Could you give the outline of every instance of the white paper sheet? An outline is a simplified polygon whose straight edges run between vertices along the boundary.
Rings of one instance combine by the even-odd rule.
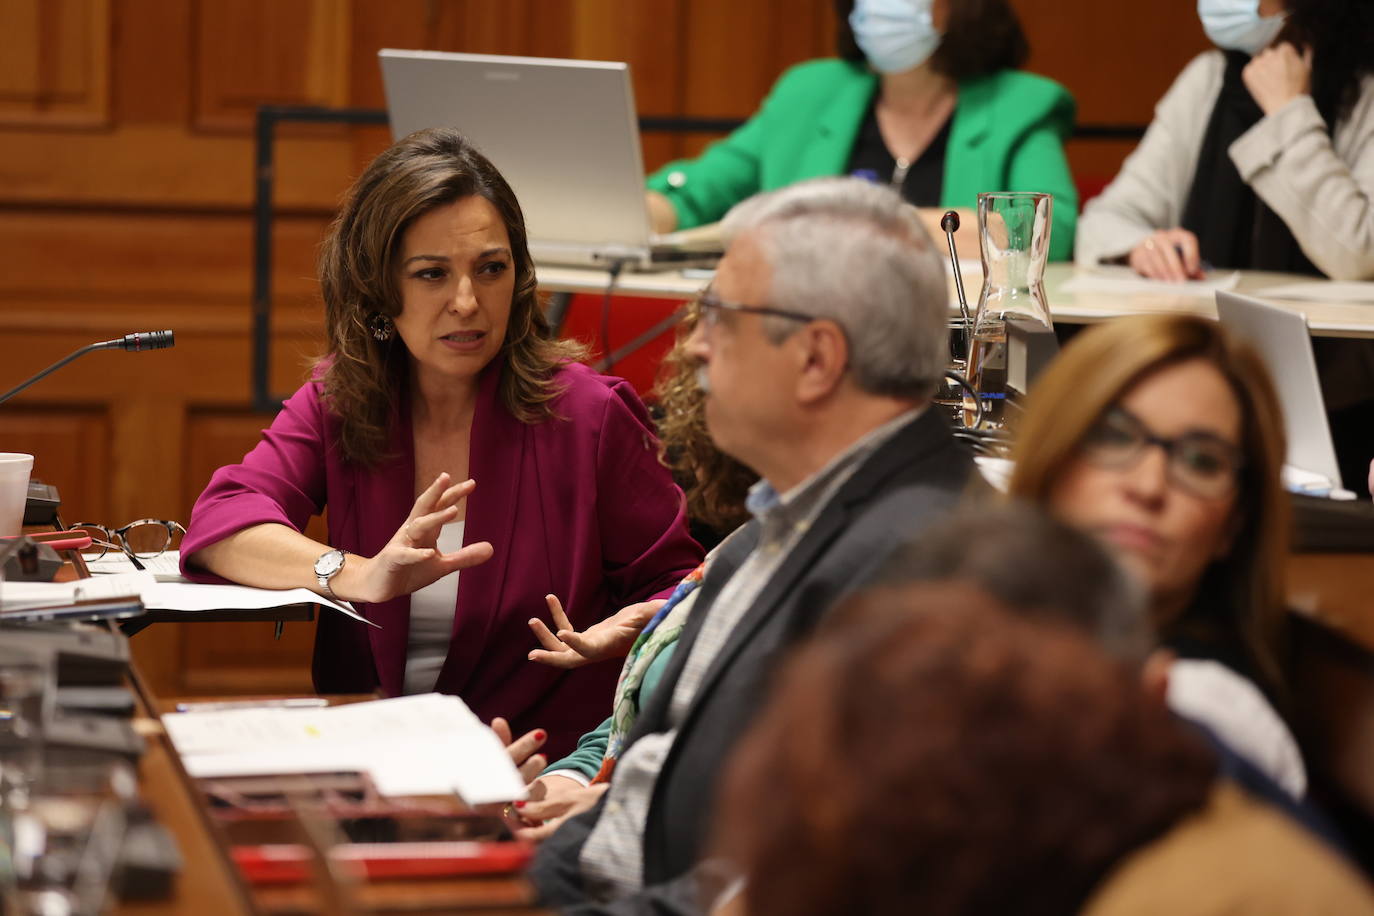
[[[1272,298],[1318,302],[1374,302],[1374,282],[1344,282],[1320,280],[1298,282],[1268,287],[1254,291],[1255,296],[1263,298]]]
[[[157,583],[149,573],[133,573],[65,582],[32,582],[6,581],[0,584],[0,608],[7,610],[69,604],[81,600],[123,598],[142,595],[145,590]]]
[[[181,575],[179,567],[179,551],[165,551],[154,558],[140,559],[145,571],[149,572],[159,581],[187,582]],[[137,571],[128,557],[123,552],[111,550],[97,560],[87,560],[87,567],[93,577],[100,577]]]
[[[1059,287],[1061,291],[1067,293],[1095,293],[1177,295],[1210,298],[1216,291],[1233,289],[1240,280],[1239,272],[1215,273],[1203,280],[1180,282],[1171,282],[1148,279],[1123,269],[1119,272],[1079,272]]]
[[[457,697],[429,694],[316,709],[259,708],[166,714],[161,718],[190,775],[201,778],[255,775],[357,771],[368,772],[379,791],[389,796],[457,793],[470,804],[486,804],[524,798],[524,784],[500,741]]]
[[[332,601],[308,589],[271,590],[234,585],[197,584],[184,581],[159,582],[150,571],[95,576],[66,583],[43,583],[5,582],[0,586],[0,607],[6,610],[68,604],[79,600],[139,596],[147,609],[198,612],[215,610],[263,609],[303,603],[313,603],[336,610],[354,619],[375,627],[379,625],[365,619],[347,602]]]

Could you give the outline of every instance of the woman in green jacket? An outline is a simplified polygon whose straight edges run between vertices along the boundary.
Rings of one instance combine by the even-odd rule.
[[[793,67],[780,78],[755,116],[725,139],[712,145],[697,159],[672,162],[648,178],[649,204],[657,232],[689,228],[720,219],[731,206],[755,193],[817,176],[853,174],[895,184],[909,201],[922,208],[931,233],[938,233],[939,216],[949,208],[967,211],[963,224],[971,229],[979,191],[1043,191],[1055,195],[1050,258],[1063,261],[1072,255],[1078,198],[1061,144],[1072,130],[1075,106],[1067,90],[1050,80],[1018,70],[1028,55],[1027,40],[1007,0],[838,0],[841,59],[815,60]],[[958,240],[966,258],[976,252],[976,236],[961,233]]]

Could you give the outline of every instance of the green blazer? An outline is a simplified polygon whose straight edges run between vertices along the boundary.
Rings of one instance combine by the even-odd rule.
[[[648,187],[665,195],[676,208],[680,229],[719,220],[734,204],[755,193],[815,177],[843,174],[856,138],[879,82],[877,76],[866,67],[833,58],[802,63],[782,75],[755,116],[726,138],[711,145],[698,159],[672,162],[648,178]],[[941,207],[975,207],[978,192],[1011,190],[1042,191],[1055,195],[1050,258],[1065,261],[1072,254],[1078,197],[1061,144],[1072,130],[1076,104],[1066,90],[1050,79],[1018,71],[1004,71],[960,82],[946,154]]]

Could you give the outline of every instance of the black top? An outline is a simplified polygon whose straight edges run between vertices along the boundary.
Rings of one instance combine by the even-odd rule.
[[[952,117],[946,119],[939,131],[920,155],[910,166],[899,190],[903,198],[913,205],[925,207],[937,207],[941,202],[946,154],[952,121]],[[869,107],[852,147],[846,171],[849,175],[891,185],[897,161],[882,138],[877,118],[876,97]]]
[[[1238,51],[1227,51],[1222,86],[1206,127],[1194,177],[1180,224],[1197,235],[1202,259],[1213,267],[1227,269],[1261,269],[1321,275],[1303,253],[1285,222],[1260,199],[1240,175],[1229,154],[1229,147],[1264,116],[1243,81],[1242,72],[1250,57]]]

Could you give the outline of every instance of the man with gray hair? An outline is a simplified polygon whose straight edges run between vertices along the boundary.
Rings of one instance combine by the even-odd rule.
[[[580,913],[700,912],[707,868],[700,860],[718,775],[727,756],[750,724],[779,659],[842,598],[865,585],[891,551],[952,508],[974,467],[929,399],[944,369],[948,296],[942,261],[914,211],[888,188],[852,179],[821,179],[762,195],[742,203],[726,217],[727,251],[700,302],[701,318],[689,345],[700,362],[708,429],[719,448],[754,469],[762,478],[748,496],[752,520],[714,554],[678,647],[656,691],[644,701],[608,791],[596,808],[566,822],[543,846],[530,873],[546,905]]]

